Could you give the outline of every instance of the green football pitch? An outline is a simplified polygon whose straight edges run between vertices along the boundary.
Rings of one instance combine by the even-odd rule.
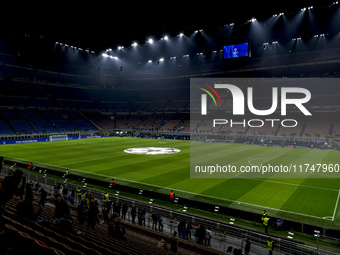
[[[109,181],[114,177],[116,182],[144,189],[149,189],[168,194],[171,189],[175,190],[177,196],[184,197],[252,212],[259,213],[266,209],[269,216],[292,220],[332,228],[340,229],[340,212],[339,208],[340,190],[340,179],[335,177],[340,175],[340,173],[333,172],[324,178],[312,178],[308,176],[301,178],[190,178],[190,146],[194,144],[198,151],[202,145],[202,157],[210,158],[227,157],[230,164],[243,165],[266,163],[277,164],[281,162],[293,162],[298,165],[307,162],[318,164],[339,164],[340,152],[320,150],[264,147],[260,146],[239,144],[216,144],[209,150],[209,144],[194,142],[174,140],[165,140],[111,137],[91,139],[6,145],[0,145],[0,154],[6,158],[27,163],[31,162],[39,166],[64,171],[68,169],[75,174]],[[125,153],[124,150],[144,147],[156,147],[152,150],[157,152],[157,148],[174,148],[180,150],[176,153],[156,155],[147,155],[145,151],[136,149],[142,154]],[[201,154],[195,154],[196,158]]]

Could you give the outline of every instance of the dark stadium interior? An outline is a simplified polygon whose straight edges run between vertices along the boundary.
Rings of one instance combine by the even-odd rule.
[[[56,11],[22,10],[7,18],[7,25],[0,31],[0,142],[21,139],[47,137],[52,134],[94,133],[100,135],[118,130],[125,130],[131,132],[154,131],[189,137],[191,132],[202,133],[216,131],[250,136],[265,135],[302,138],[340,138],[340,89],[331,85],[320,88],[310,85],[318,94],[306,105],[318,120],[324,120],[322,125],[305,116],[301,117],[292,107],[288,110],[303,122],[302,127],[288,130],[279,126],[265,127],[260,131],[250,127],[230,130],[225,126],[213,127],[206,120],[190,121],[190,107],[200,107],[190,102],[190,78],[210,77],[223,79],[231,77],[254,78],[340,78],[340,4],[336,1],[288,1],[215,2],[191,3],[188,8],[172,3],[157,3],[156,8],[143,3],[127,3],[110,6],[82,6],[76,11],[63,5],[56,7]],[[7,255],[24,254],[25,246],[15,249],[14,239],[32,248],[39,254],[176,254],[170,251],[154,250],[154,244],[139,236],[147,236],[155,239],[168,238],[166,234],[150,230],[129,222],[122,223],[126,229],[136,234],[129,234],[129,246],[122,240],[115,238],[116,253],[111,247],[112,238],[107,236],[103,225],[95,230],[77,225],[88,239],[64,232],[28,221],[23,222],[17,215],[18,197],[10,199],[17,190],[7,192],[9,186],[18,187],[14,176],[9,176],[1,187],[1,205],[9,200],[6,213],[0,227],[11,238],[10,247],[3,247]],[[223,46],[249,42],[249,57],[223,59]],[[181,240],[178,247],[200,254],[227,254],[208,247],[189,243]],[[263,87],[258,88],[262,98],[253,103],[258,107],[263,107],[264,101],[271,98],[271,91]],[[54,208],[48,207],[43,213],[44,217],[53,221]],[[231,102],[228,97],[222,97],[222,101],[232,109]],[[316,254],[299,250],[294,244],[296,254]],[[330,236],[337,236],[339,230],[329,230]],[[259,246],[265,247],[267,240],[259,240]],[[268,253],[265,248],[253,254]],[[46,246],[56,247],[58,251],[48,250]],[[312,226],[305,225],[306,231],[312,231]],[[42,243],[31,240],[33,236]],[[126,10],[130,4],[135,6]],[[273,116],[280,116],[276,111]]]

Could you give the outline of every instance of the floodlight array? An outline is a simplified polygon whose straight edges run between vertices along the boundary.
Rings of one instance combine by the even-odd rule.
[[[107,58],[115,60],[119,60],[120,54],[116,53],[111,49],[107,49],[106,52],[102,53],[101,56]],[[80,51],[84,51],[90,53],[96,53],[88,49],[83,50],[82,48],[59,42],[56,42],[56,44],[64,47]],[[193,56],[205,58],[205,53],[201,52],[195,52],[197,53],[183,54],[182,52],[181,57],[184,58],[188,58]],[[145,40],[145,44],[152,45],[157,43],[157,41],[154,37],[150,37]],[[151,63],[155,61],[158,65],[161,62],[165,62],[166,58],[162,57],[157,60],[151,60],[151,59],[146,62]],[[301,12],[310,11],[314,10],[314,6],[307,6],[300,9]],[[161,41],[168,41],[171,39],[169,35],[166,34],[158,40]],[[278,18],[285,15],[284,12],[279,12],[272,15],[272,17]],[[259,21],[254,17],[251,18],[244,23],[256,23]],[[213,54],[217,54],[223,52],[223,49],[212,49],[211,52]],[[182,31],[173,37],[181,38],[186,36]],[[314,37],[316,38],[320,37],[324,37],[329,34],[322,33],[320,34],[315,34]],[[139,45],[138,41],[133,41],[130,47],[138,47]],[[120,45],[115,48],[119,51],[123,51],[126,46]],[[204,33],[204,29],[198,29],[192,32],[195,33]],[[232,27],[236,24],[232,22],[223,26],[225,27]],[[300,41],[302,37],[296,37],[291,39],[291,41]],[[176,56],[172,56],[166,59],[174,60],[181,56]],[[279,44],[279,41],[274,41],[270,44]],[[334,0],[333,5],[337,5],[340,3]],[[264,47],[265,46],[269,45],[268,41],[263,43]]]
[[[95,54],[95,52],[91,50],[87,49],[83,50],[82,48],[74,46],[64,43],[59,42],[55,42],[56,45],[65,46],[63,47],[69,48],[80,51],[84,51],[91,54]]]

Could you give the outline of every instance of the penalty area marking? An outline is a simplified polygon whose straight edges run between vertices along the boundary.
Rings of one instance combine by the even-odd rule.
[[[338,194],[338,195],[334,210],[333,215],[331,218],[332,221],[334,221],[336,214],[339,202],[340,194],[340,188]]]
[[[273,211],[282,212],[290,214],[303,216],[313,218],[327,220],[332,220],[332,217],[322,217],[311,215],[296,212],[279,209],[261,205],[252,204],[244,202],[236,201],[223,198],[216,197],[208,195],[181,190],[179,189],[162,186],[151,184],[141,182],[117,177],[115,177],[116,180],[120,180],[133,183],[145,185],[167,190],[175,190],[178,192],[190,194],[196,196],[200,196],[208,198],[215,199],[236,203],[239,205],[242,204],[250,206],[250,207],[261,208],[261,209],[266,208]],[[82,170],[74,169],[73,169],[69,168],[70,171],[81,172],[86,174],[90,173]],[[104,175],[96,173],[91,173],[94,175],[105,177],[109,179],[110,178],[108,175]],[[339,189],[339,193],[340,195],[340,191]]]
[[[251,207],[264,208],[264,207],[270,210],[287,213],[290,214],[303,216],[313,218],[334,221],[336,213],[340,198],[340,190],[339,188],[338,195],[335,207],[332,218],[331,216],[322,217],[311,215],[296,212],[273,208],[261,205],[251,204],[249,203],[226,199],[203,194],[186,191],[168,187],[151,184],[141,182],[117,177],[114,178],[117,180],[121,180],[127,182],[135,183],[144,185],[149,186],[156,187],[161,189],[172,190],[172,189],[182,193],[192,194],[192,195],[205,197],[215,199],[226,201],[234,203],[247,205]],[[89,174],[104,177],[110,180],[110,176],[96,173],[93,173],[77,169],[68,168],[69,170],[86,174]],[[45,163],[43,164],[49,166],[60,167],[60,166],[61,165],[56,165]],[[26,160],[19,158],[12,157],[10,158],[17,159],[18,159],[26,161]],[[62,168],[66,169],[66,167],[61,167]]]
[[[251,162],[256,160],[263,159],[267,159],[265,158],[256,158],[248,160],[248,164],[251,165],[256,165]],[[258,165],[259,165],[259,164],[258,163]]]

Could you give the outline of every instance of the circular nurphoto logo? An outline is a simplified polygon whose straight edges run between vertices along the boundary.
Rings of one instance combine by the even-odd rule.
[[[124,152],[132,154],[153,155],[168,154],[178,153],[181,150],[174,148],[155,147],[140,147],[138,148],[131,148],[124,150]]]

